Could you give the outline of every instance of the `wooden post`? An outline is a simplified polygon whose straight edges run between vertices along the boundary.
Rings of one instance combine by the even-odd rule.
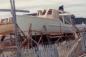
[[[44,32],[48,41],[48,44],[50,44],[50,41],[48,36],[47,29],[46,25],[43,25]]]
[[[32,39],[32,32],[31,27],[32,29],[32,24],[29,25],[28,37],[27,40],[28,38],[28,46],[31,46],[32,48],[32,42],[31,37]],[[31,40],[31,41],[30,41],[30,40]]]
[[[39,44],[33,39],[32,38],[32,24],[30,24],[28,34],[28,38],[27,36],[28,40],[28,41],[31,40],[31,42],[34,41],[32,42],[36,43],[37,47]],[[29,44],[29,42],[27,43]],[[31,43],[31,44],[32,44],[32,43]]]
[[[82,47],[82,51],[85,52],[86,52],[86,32],[82,32],[81,35],[81,41],[82,45],[81,43]]]

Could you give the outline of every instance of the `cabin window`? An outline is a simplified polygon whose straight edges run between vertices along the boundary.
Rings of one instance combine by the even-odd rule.
[[[4,18],[6,19],[2,19],[1,22],[3,24],[7,24],[8,22],[8,18]]]
[[[11,17],[9,17],[9,19],[8,23],[13,23],[13,18]]]
[[[73,24],[75,24],[76,23],[75,18],[75,16],[73,15],[71,15],[71,19]]]
[[[40,9],[38,12],[38,15],[42,15],[42,11]]]
[[[65,24],[71,24],[70,16],[64,16],[64,20]]]
[[[48,15],[51,15],[52,14],[52,10],[51,8],[48,12]]]
[[[42,15],[45,15],[46,11],[45,9],[42,13]]]

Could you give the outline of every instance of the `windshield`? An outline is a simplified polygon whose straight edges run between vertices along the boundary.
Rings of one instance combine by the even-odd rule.
[[[59,17],[60,21],[65,24],[72,24],[70,23],[75,24],[82,24],[82,23],[86,24],[86,18],[77,18],[73,15],[62,15],[60,16]]]
[[[59,16],[59,17],[62,23],[67,24],[71,24],[71,17],[68,15],[63,15]]]
[[[67,24],[71,24],[71,20],[70,16],[64,16],[64,23]]]

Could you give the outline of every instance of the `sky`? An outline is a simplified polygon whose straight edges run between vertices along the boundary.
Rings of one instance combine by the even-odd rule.
[[[16,6],[16,10],[17,9],[30,10],[31,12],[35,12],[35,10],[40,9],[45,9],[50,8],[59,9],[57,8],[61,5],[64,5],[65,11],[67,11],[74,14],[78,17],[86,17],[86,0],[15,0],[16,4],[15,2]],[[10,9],[10,0],[0,0],[0,9]],[[11,16],[10,12],[0,12],[0,18],[3,18]],[[19,14],[24,14],[22,13],[16,13]]]

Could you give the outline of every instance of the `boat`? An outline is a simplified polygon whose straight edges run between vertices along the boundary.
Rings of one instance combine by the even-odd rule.
[[[59,10],[52,9],[49,9],[45,10],[38,10],[38,14],[37,12],[35,16],[32,14],[26,15],[22,15],[18,16],[18,14],[16,18],[17,18],[17,24],[20,29],[26,34],[28,33],[26,32],[30,29],[29,28],[31,24],[32,35],[36,34],[34,33],[37,32],[37,34],[41,34],[38,32],[45,33],[45,30],[48,34],[52,34],[56,33],[54,34],[61,33],[74,33],[72,32],[76,29],[72,26],[74,25],[73,22],[75,21],[73,21],[75,17],[74,16],[73,14],[63,11]],[[0,25],[0,34],[8,34],[13,32],[14,28],[12,20],[12,17],[9,17],[11,18],[2,19]],[[81,25],[83,24],[78,24],[80,25],[75,25],[80,31],[84,30],[82,29],[86,27]]]
[[[75,36],[74,33],[77,33],[83,31],[83,29],[85,29],[85,27],[86,25],[83,23],[82,24],[74,24],[74,19],[75,19],[75,17],[74,14],[71,14],[71,13],[62,10],[56,10],[56,9],[47,9],[46,10],[44,9],[44,10],[38,10],[38,12],[34,14],[21,15],[20,16],[18,15],[16,16],[16,21],[17,21],[17,28],[18,28],[18,32],[20,35],[17,36],[21,36],[19,37],[22,42],[21,42],[21,45],[19,45],[25,47],[25,46],[28,46],[26,45],[28,42],[27,41],[28,41],[28,39],[27,38],[30,38],[30,35],[32,39],[29,39],[29,40],[32,40],[32,41],[29,41],[29,47],[31,48],[33,46],[33,47],[39,44],[39,47],[41,44],[47,44],[45,42],[47,42],[51,44],[53,43],[53,41],[54,41],[54,43],[56,43],[56,41],[58,40],[59,37],[61,40],[63,39],[63,41],[61,43],[63,45],[63,44],[66,46],[67,43],[68,43],[68,46],[65,48],[63,46],[60,46],[62,49],[60,49],[60,52],[62,50],[64,51],[63,49],[66,49],[67,48],[70,47],[71,44],[70,43],[73,43],[73,45],[72,45],[74,48],[73,51],[76,51],[78,48],[75,47],[78,46],[78,42],[81,42],[76,39],[75,39],[76,38]],[[8,50],[8,49],[16,49],[17,48],[15,43],[15,38],[13,38],[9,36],[8,39],[10,37],[11,40],[12,40],[11,42],[9,40],[7,41],[7,40],[4,41],[4,39],[5,37],[4,36],[6,36],[6,35],[11,35],[11,36],[14,35],[14,30],[15,30],[14,24],[12,20],[13,19],[11,16],[10,18],[2,19],[0,24],[0,35],[2,35],[2,38],[1,38],[1,46],[0,47],[1,49],[3,49],[3,50]],[[66,54],[69,56],[74,52],[72,52],[72,48],[70,48],[70,53],[69,50],[67,49],[68,50],[67,52],[69,53]],[[21,33],[24,34],[26,36],[26,38],[21,35]],[[68,38],[74,38],[73,40],[70,40]],[[55,39],[55,40],[51,40],[51,39]],[[66,39],[66,41],[64,41],[64,39]],[[10,43],[7,45],[6,43]],[[64,52],[64,56],[66,52]],[[75,42],[77,42],[75,45]],[[24,39],[22,40],[22,38]],[[67,40],[69,40],[68,42]],[[28,49],[27,47],[26,49]],[[75,48],[77,49],[75,50]],[[41,37],[43,37],[41,38]],[[34,41],[32,42],[32,41]],[[41,41],[43,41],[41,42]],[[67,41],[67,43],[66,42]],[[11,44],[9,45],[9,44]],[[79,39],[79,38],[78,38]],[[14,41],[13,40],[14,40]],[[77,41],[76,41],[77,40]],[[50,42],[51,42],[51,43]],[[59,44],[59,43],[58,43]],[[65,43],[65,44],[64,43]],[[70,45],[69,45],[70,44]],[[63,47],[63,48],[62,47]],[[7,51],[8,52],[8,51]],[[61,55],[62,55],[62,54]]]

